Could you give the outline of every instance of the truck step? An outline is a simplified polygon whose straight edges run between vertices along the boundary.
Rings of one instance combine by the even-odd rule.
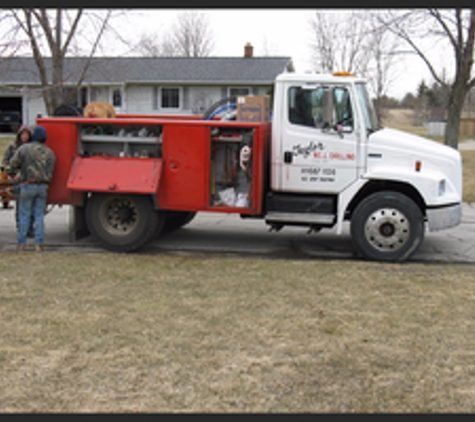
[[[306,213],[282,212],[268,212],[265,217],[266,223],[279,223],[293,225],[313,225],[332,226],[335,221],[335,214]]]

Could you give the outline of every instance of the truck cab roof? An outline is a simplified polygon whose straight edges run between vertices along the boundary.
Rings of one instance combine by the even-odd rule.
[[[346,82],[350,80],[352,83],[359,82],[365,82],[366,79],[351,75],[345,76],[331,74],[313,73],[304,73],[286,72],[281,74],[276,77],[276,81],[291,82],[302,82],[325,83],[339,83]]]

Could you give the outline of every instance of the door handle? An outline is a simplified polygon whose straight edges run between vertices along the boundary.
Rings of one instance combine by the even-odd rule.
[[[284,152],[284,163],[288,164],[292,163],[293,159],[293,152],[289,151],[285,151],[287,152]]]

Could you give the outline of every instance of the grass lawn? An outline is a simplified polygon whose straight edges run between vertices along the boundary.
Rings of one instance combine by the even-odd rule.
[[[0,263],[0,363],[0,412],[426,412],[475,412],[475,346],[473,308],[475,296],[475,274],[470,266],[405,264],[399,265],[349,261],[279,260],[201,256],[46,253],[42,255],[5,253]]]

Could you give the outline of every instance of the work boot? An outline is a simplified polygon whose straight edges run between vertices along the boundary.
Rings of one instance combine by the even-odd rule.
[[[44,251],[43,245],[35,245],[35,252],[43,252],[43,249]]]
[[[16,247],[17,252],[21,252],[26,250],[26,245],[17,245],[17,249]]]

